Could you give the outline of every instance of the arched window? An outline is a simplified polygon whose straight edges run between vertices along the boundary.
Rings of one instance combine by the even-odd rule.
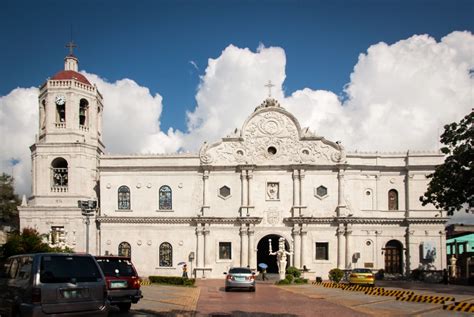
[[[159,266],[164,267],[171,267],[172,265],[172,248],[171,244],[167,242],[164,242],[160,245],[159,250]]]
[[[159,188],[159,210],[171,210],[172,208],[172,192],[170,187],[166,185],[163,186]]]
[[[87,100],[85,99],[81,99],[79,105],[79,125],[82,126],[88,126],[88,109],[89,104]]]
[[[45,128],[46,124],[46,100],[42,100],[40,108],[40,128],[43,129]]]
[[[391,189],[388,193],[388,209],[391,210],[398,210],[398,193],[395,189]]]
[[[68,164],[66,160],[64,158],[58,157],[53,160],[51,164],[52,176],[52,190],[55,191],[67,191],[68,183]]]
[[[118,247],[118,255],[120,256],[131,257],[131,245],[127,242],[121,242]]]
[[[130,208],[130,189],[126,186],[120,186],[118,190],[118,209],[121,210],[129,210]]]

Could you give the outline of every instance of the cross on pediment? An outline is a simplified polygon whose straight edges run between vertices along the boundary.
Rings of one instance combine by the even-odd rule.
[[[272,84],[270,79],[267,84],[264,86],[267,87],[269,91],[268,96],[270,99],[271,95],[271,91],[272,87],[276,86]]]

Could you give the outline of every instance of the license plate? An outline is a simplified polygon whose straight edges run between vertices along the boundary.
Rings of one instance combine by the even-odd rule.
[[[60,296],[65,299],[71,299],[84,298],[88,298],[89,296],[89,289],[85,288],[81,289],[64,289],[60,290]]]
[[[127,288],[128,284],[127,285],[127,281],[111,281],[110,284],[110,288]]]
[[[245,281],[245,277],[236,277],[236,280],[239,281]]]

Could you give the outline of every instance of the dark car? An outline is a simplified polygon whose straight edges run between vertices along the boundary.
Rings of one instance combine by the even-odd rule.
[[[107,316],[109,308],[105,279],[95,259],[89,254],[40,253],[11,256],[7,261],[0,277],[0,316],[51,316],[55,315],[68,316]]]
[[[131,303],[136,303],[143,297],[140,288],[140,279],[129,257],[113,256],[97,256],[95,257],[105,276],[108,292],[108,298],[111,304],[119,307],[121,311],[128,311],[131,307]]]

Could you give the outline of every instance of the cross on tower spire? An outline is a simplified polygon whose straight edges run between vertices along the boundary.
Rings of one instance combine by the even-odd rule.
[[[77,45],[71,40],[65,47],[69,48],[69,55],[73,56],[74,55],[73,52],[74,48],[77,48]]]
[[[271,96],[271,88],[275,86],[275,85],[272,84],[271,81],[270,79],[267,84],[264,86],[267,87],[269,91],[268,95],[269,99]]]

